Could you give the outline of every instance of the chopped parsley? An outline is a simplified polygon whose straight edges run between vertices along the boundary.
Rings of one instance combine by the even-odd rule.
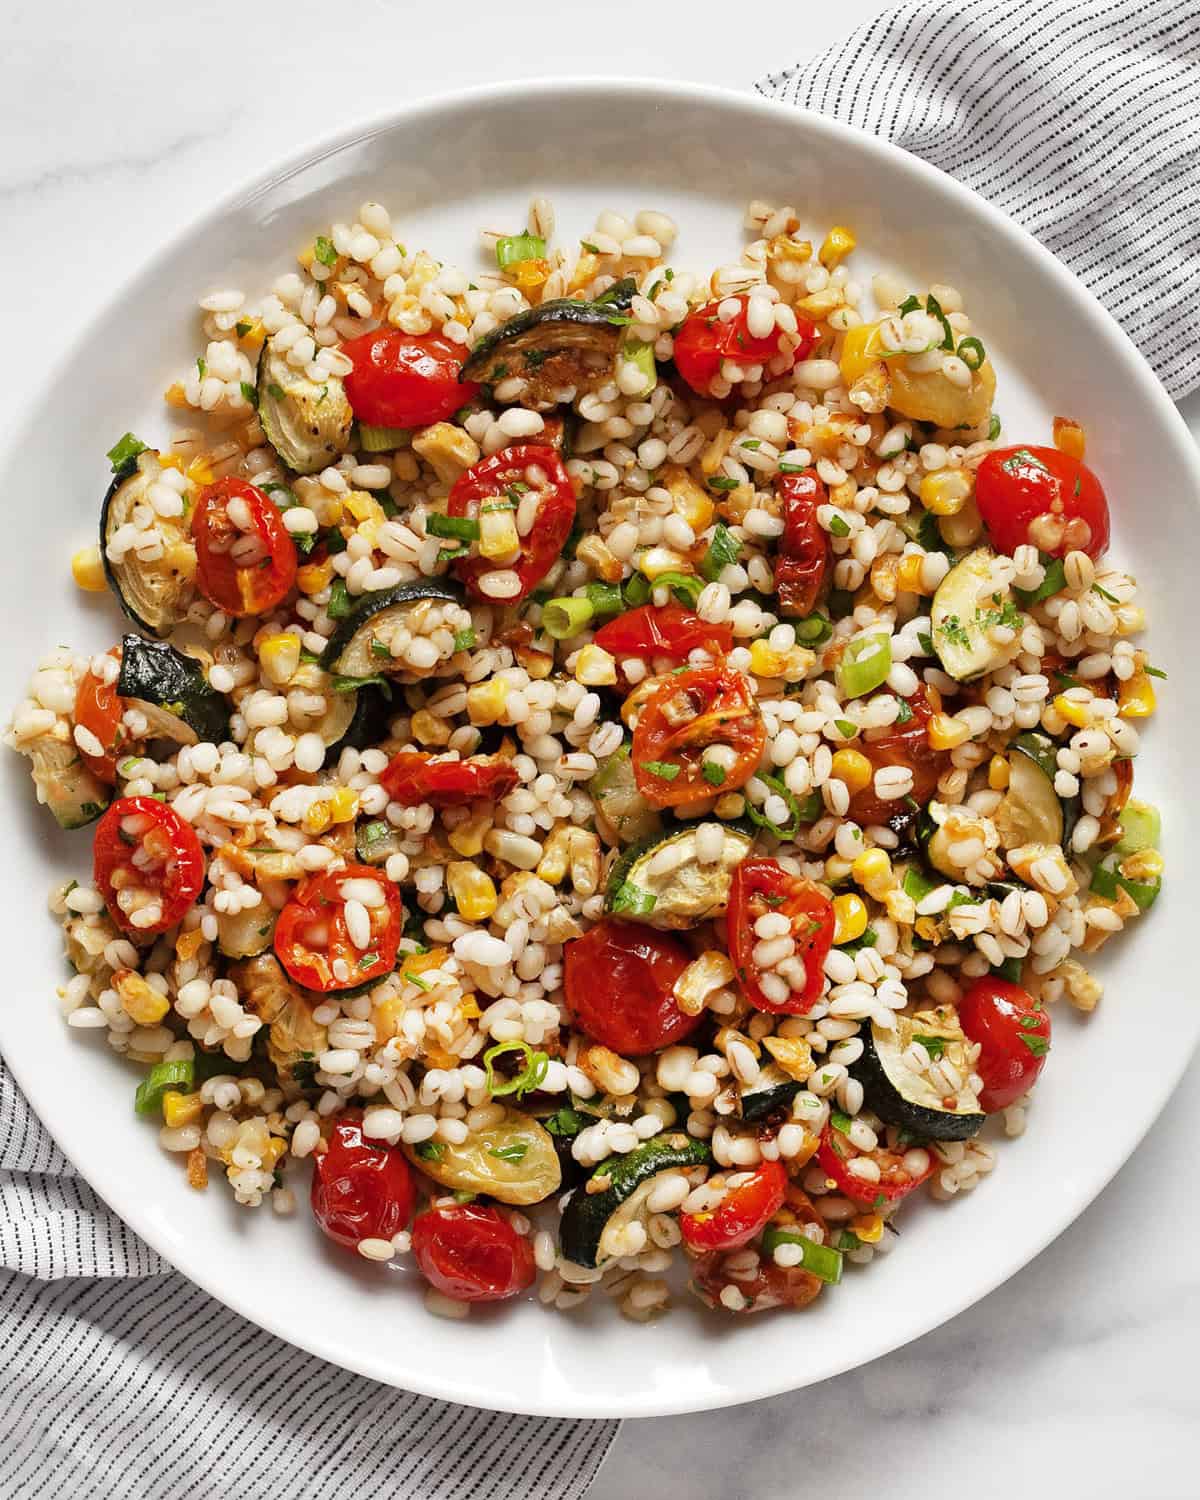
[[[445,1154],[446,1145],[441,1142],[426,1139],[415,1146],[415,1154],[423,1160],[436,1162]]]
[[[314,245],[314,256],[317,261],[328,268],[332,268],[338,260],[338,253],[332,241],[324,236],[317,236]]]
[[[948,615],[943,622],[936,627],[935,633],[941,636],[951,644],[963,650],[969,650],[971,646],[971,640],[969,632],[956,615]]]
[[[706,760],[702,762],[701,769],[704,778],[709,784],[719,787],[725,783],[727,773],[722,766],[712,761]]]
[[[831,518],[829,524],[829,530],[831,534],[840,538],[844,538],[850,535],[850,526],[840,515],[834,514]]]
[[[859,726],[851,721],[844,719],[838,719],[834,721],[834,726],[842,737],[848,739],[855,737],[859,731]]]
[[[734,537],[725,524],[719,522],[716,526],[706,554],[701,563],[701,571],[704,577],[710,581],[716,582],[725,566],[735,563],[742,550],[742,543]]]
[[[473,648],[477,643],[477,636],[473,627],[468,627],[454,634],[453,649],[457,652]]]
[[[494,1158],[515,1164],[521,1162],[528,1152],[529,1146],[528,1141],[516,1141],[507,1145],[491,1148],[488,1154]]]
[[[1019,1039],[1034,1057],[1043,1057],[1049,1050],[1049,1040],[1044,1037],[1026,1034],[1022,1034]]]
[[[944,1054],[946,1045],[945,1041],[942,1037],[924,1034],[913,1033],[912,1040],[922,1046],[932,1060],[936,1061]]]
[[[677,764],[659,761],[645,761],[642,766],[646,771],[657,778],[669,781],[676,779],[680,773],[681,767]]]
[[[907,700],[901,698],[899,701],[899,709],[895,723],[898,726],[906,724],[912,720],[914,716],[912,709]]]
[[[257,408],[258,404],[258,396],[256,388],[251,383],[244,381],[240,381],[240,390],[243,397],[251,407]]]

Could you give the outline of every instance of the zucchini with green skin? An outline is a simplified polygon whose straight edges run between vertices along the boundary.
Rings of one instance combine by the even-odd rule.
[[[560,1224],[560,1248],[567,1261],[594,1269],[613,1257],[612,1239],[631,1222],[645,1220],[649,1215],[646,1203],[657,1177],[665,1171],[708,1165],[713,1158],[709,1146],[678,1131],[667,1131],[627,1154],[610,1156],[595,1168],[589,1183],[577,1188],[568,1199]],[[588,1193],[587,1186],[597,1189]]]
[[[276,351],[271,340],[261,352],[257,380],[258,416],[265,436],[285,466],[300,475],[316,473],[334,462],[348,449],[354,415],[340,378],[331,375],[317,383],[289,364],[286,354]]]
[[[106,579],[126,615],[141,631],[164,638],[182,621],[195,597],[196,554],[185,517],[155,516],[154,524],[162,539],[162,556],[151,560],[140,559],[131,548],[116,562],[108,554],[108,544],[122,527],[131,524],[136,507],[152,508],[147,493],[164,472],[157,450],[145,449],[115,474],[103,499],[100,514],[100,552]]]
[[[970,553],[948,572],[934,595],[931,610],[931,637],[935,651],[948,675],[962,682],[969,682],[1004,665],[1017,650],[1016,642],[999,644],[991,639],[990,630],[997,625],[1016,626],[1020,620],[1007,588],[997,588],[993,582],[993,565],[997,557],[989,547],[980,547]]]
[[[70,830],[81,828],[96,820],[110,804],[113,791],[95,776],[83,761],[65,723],[61,719],[55,728],[19,745],[20,752],[29,757],[39,800],[47,806],[61,827]]]
[[[1070,837],[1080,812],[1080,797],[1061,799],[1053,787],[1057,771],[1057,744],[1041,731],[1027,731],[1016,736],[1009,748],[1009,786],[994,817],[1004,848],[1014,848],[1031,842],[1063,846]]]
[[[937,1033],[956,1030],[920,1015],[916,1016],[898,1015],[895,1030],[886,1031],[874,1021],[860,1033],[864,1046],[862,1056],[851,1066],[851,1074],[862,1084],[865,1105],[887,1124],[895,1125],[922,1139],[947,1141],[969,1139],[982,1128],[986,1117],[970,1084],[965,1081],[949,1105],[936,1086],[904,1056],[914,1038],[939,1055],[948,1046],[962,1039],[960,1030],[951,1039]],[[956,1066],[958,1072],[964,1074],[969,1070]]]
[[[740,1097],[740,1113],[743,1120],[757,1122],[767,1119],[778,1111],[789,1109],[794,1098],[805,1085],[789,1077],[774,1063],[761,1068],[754,1083],[743,1090]]]
[[[685,929],[725,913],[734,869],[747,855],[754,840],[742,829],[723,824],[724,843],[720,859],[703,863],[695,850],[699,827],[691,825],[664,834],[654,835],[631,847],[615,862],[606,887],[605,911],[662,929]]]
[[[662,833],[662,819],[658,812],[643,798],[636,785],[631,758],[631,743],[627,740],[602,763],[586,786],[595,804],[599,830],[612,843],[634,843]]]
[[[129,633],[123,638],[121,667],[117,682],[118,695],[143,713],[149,725],[148,738],[166,738],[184,746],[204,741],[218,744],[229,738],[229,712],[225,697],[210,686],[200,663],[163,641],[150,642]]]
[[[415,674],[415,670],[401,658],[383,654],[377,646],[389,643],[397,630],[414,622],[414,611],[427,612],[432,605],[440,603],[464,604],[464,596],[456,586],[441,580],[421,579],[361,595],[349,613],[339,621],[322,655],[320,664],[325,671],[342,678],[367,679],[380,675]]]
[[[521,400],[550,401],[566,387],[580,393],[611,378],[636,284],[631,276],[616,283],[595,303],[565,298],[554,299],[516,314],[484,337],[475,347],[461,369],[459,380],[492,386],[518,375],[527,382]]]

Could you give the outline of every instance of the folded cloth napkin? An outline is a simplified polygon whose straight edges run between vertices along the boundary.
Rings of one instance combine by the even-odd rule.
[[[1176,400],[1200,386],[1200,4],[1192,0],[911,0],[886,10],[822,56],[757,82],[760,94],[827,114],[887,138],[954,176],[1010,215],[1072,269],[1123,326]]]
[[[101,1500],[406,1500],[576,1500],[589,1487],[619,1424],[530,1418],[480,1411],[402,1392],[330,1365],[257,1328],[179,1275],[129,1229],[78,1176],[44,1130],[0,1061],[0,1478],[0,1496],[93,1496]]]

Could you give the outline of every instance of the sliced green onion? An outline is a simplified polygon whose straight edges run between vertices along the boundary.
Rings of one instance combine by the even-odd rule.
[[[704,586],[703,582],[694,575],[689,575],[673,570],[658,575],[653,581],[653,587],[666,586],[687,606],[694,609]]]
[[[941,324],[943,331],[943,338],[938,347],[953,353],[954,347],[954,332],[944,311],[936,298],[931,293],[926,300],[926,312],[937,319]]]
[[[569,1106],[563,1106],[552,1115],[542,1121],[543,1126],[551,1135],[559,1137],[574,1137],[592,1121],[593,1117],[585,1114]]]
[[[982,365],[986,358],[986,352],[979,338],[969,337],[960,341],[957,350],[957,355],[970,370],[977,371]]]
[[[477,636],[473,627],[467,627],[455,634],[453,642],[453,648],[455,652],[473,648],[477,643]]]
[[[847,1134],[851,1128],[853,1122],[849,1115],[835,1109],[830,1111],[830,1125],[843,1134]]]
[[[154,1064],[138,1086],[135,1095],[135,1109],[138,1114],[145,1115],[152,1113],[161,1107],[164,1093],[169,1090],[187,1093],[192,1091],[194,1084],[194,1064],[192,1059],[179,1059]]]
[[[324,610],[330,619],[340,619],[349,614],[351,608],[348,590],[344,579],[337,578],[332,581],[330,589],[330,596]]]
[[[590,582],[585,586],[584,594],[592,609],[593,615],[599,617],[620,614],[626,605],[619,585],[600,582]]]
[[[927,877],[919,870],[911,866],[904,874],[902,885],[904,891],[914,902],[918,904],[937,888],[937,883]]]
[[[392,451],[406,444],[411,436],[411,429],[399,427],[376,426],[367,424],[359,424],[359,446],[364,452],[377,453]]]
[[[844,739],[851,739],[857,736],[859,732],[859,726],[852,721],[842,719],[834,720],[834,726]]]
[[[1042,584],[1032,590],[1023,590],[1015,587],[1013,591],[1023,608],[1027,608],[1061,591],[1066,586],[1065,569],[1062,559],[1043,556],[1042,560],[1046,571]]]
[[[147,450],[147,445],[130,432],[126,432],[106,454],[114,474],[119,472],[128,465],[141,453]]]
[[[543,629],[556,640],[568,639],[583,630],[593,618],[593,607],[587,598],[569,596],[550,599],[543,607],[541,622]]]
[[[631,882],[626,881],[619,886],[611,901],[611,910],[615,913],[626,913],[643,916],[653,911],[657,899],[654,894]]]
[[[735,563],[742,550],[742,543],[732,535],[728,528],[723,522],[719,522],[716,526],[706,554],[700,566],[703,576],[709,581],[718,581],[721,573],[725,566]]]
[[[827,616],[819,612],[808,616],[796,622],[794,628],[797,641],[806,646],[815,646],[823,644],[833,635],[833,625]]]
[[[515,1040],[498,1043],[484,1052],[483,1059],[486,1075],[486,1086],[493,1097],[515,1096],[519,1098],[538,1087],[544,1079],[549,1061],[548,1055],[541,1051],[535,1051],[524,1041]],[[499,1056],[520,1052],[524,1058],[524,1067],[515,1077],[502,1083],[498,1082],[494,1070],[494,1063]]]
[[[634,574],[624,585],[624,595],[626,603],[633,608],[646,603],[650,597],[651,591],[651,586],[648,580],[641,574]]]
[[[802,1233],[781,1228],[769,1227],[763,1234],[762,1244],[764,1253],[773,1258],[775,1249],[782,1245],[795,1244],[801,1248],[800,1267],[827,1284],[837,1284],[842,1277],[843,1257],[841,1252],[828,1246],[817,1244]]]
[[[1002,424],[1000,416],[994,412],[990,415],[989,423],[988,440],[994,442],[1000,435],[1002,428]]]
[[[502,237],[496,241],[496,256],[499,269],[504,270],[523,261],[545,258],[546,244],[541,236],[529,233],[512,236]]]
[[[1134,800],[1129,802],[1120,814],[1118,820],[1123,834],[1112,852],[1121,857],[1148,849],[1157,849],[1161,838],[1161,818],[1157,809],[1149,804]]]
[[[829,526],[829,530],[831,534],[840,538],[846,538],[850,533],[850,526],[841,516],[835,513],[830,519]]]
[[[789,820],[785,825],[777,825],[769,819],[761,808],[757,807],[747,799],[745,811],[753,824],[769,831],[782,840],[794,839],[805,820],[805,809],[780,777],[760,773],[758,778],[768,787],[769,791],[781,797],[788,808]]]
[[[643,397],[655,388],[657,381],[657,368],[655,360],[653,343],[626,336],[621,347],[620,355],[623,361],[636,367],[643,376],[644,384],[640,393]]]
[[[434,512],[426,516],[425,524],[427,534],[443,538],[452,538],[469,541],[480,539],[480,524],[477,519],[465,516],[450,516]]]
[[[920,308],[920,300],[918,296],[914,294],[910,294],[897,308],[897,315],[901,317],[906,316],[907,314]]]
[[[890,633],[875,631],[852,638],[847,644],[836,670],[837,684],[845,697],[859,697],[871,692],[885,682],[892,665]]]

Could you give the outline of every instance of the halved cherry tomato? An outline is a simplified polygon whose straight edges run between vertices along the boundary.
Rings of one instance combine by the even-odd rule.
[[[683,1240],[689,1249],[698,1253],[732,1250],[748,1243],[774,1216],[783,1204],[788,1183],[787,1171],[779,1161],[763,1161],[749,1176],[748,1180],[729,1190],[719,1204],[712,1210],[681,1214],[679,1222]]]
[[[670,603],[663,606],[645,605],[626,611],[600,628],[594,636],[595,644],[617,657],[636,656],[649,659],[660,656],[684,662],[692,651],[701,648],[718,657],[727,654],[733,647],[733,628],[726,624],[711,624],[679,604]]]
[[[871,1206],[897,1201],[912,1192],[932,1175],[936,1164],[932,1151],[922,1146],[911,1146],[902,1151],[891,1150],[882,1142],[871,1152],[860,1151],[843,1132],[827,1121],[815,1154],[817,1161],[838,1191],[855,1202]],[[870,1180],[851,1171],[851,1164],[860,1158],[872,1162],[879,1171],[878,1180]]]
[[[205,859],[195,831],[173,808],[151,796],[134,796],[116,799],[96,826],[93,855],[94,877],[114,921],[130,936],[149,936],[166,931],[181,920],[201,892],[205,874]]]
[[[91,772],[110,786],[116,783],[116,754],[125,736],[123,725],[124,701],[116,692],[116,682],[107,683],[89,670],[79,682],[74,712],[75,723],[92,733],[103,747],[104,754],[96,755],[80,749],[81,757]],[[108,655],[120,661],[122,648],[113,646]]]
[[[727,917],[727,945],[742,990],[751,1005],[770,1014],[806,1014],[819,998],[824,986],[824,962],[832,944],[836,924],[831,901],[811,881],[788,872],[771,858],[746,858],[733,871]],[[752,955],[760,939],[754,930],[757,919],[774,911],[789,919],[795,956],[804,964],[805,980],[802,988],[791,988],[786,999],[773,999],[763,989],[763,974]],[[777,976],[786,985],[784,976]]]
[[[732,791],[744,785],[757,770],[766,741],[766,729],[746,676],[730,667],[718,664],[680,671],[667,676],[643,704],[633,733],[632,758],[637,789],[654,807],[672,807],[715,794],[717,787],[704,776],[705,749],[717,745],[729,746],[737,758],[720,783],[720,792]]]
[[[754,337],[748,331],[748,294],[734,299],[741,305],[735,316],[727,322],[719,316],[723,301],[714,301],[690,313],[674,337],[674,359],[680,375],[695,392],[708,395],[714,379],[721,375],[723,363],[726,358],[744,370],[754,365],[765,365],[779,354],[783,333],[777,326],[765,337]],[[798,318],[798,343],[790,353],[786,369],[807,356],[818,340],[817,328],[804,319]]]
[[[981,1047],[975,1070],[985,1085],[980,1094],[980,1106],[988,1113],[1004,1109],[1032,1087],[1043,1069],[1050,1046],[1051,1028],[1050,1016],[1020,985],[989,976],[976,980],[958,1001],[959,1022],[966,1036]]]
[[[352,1250],[364,1239],[390,1239],[408,1225],[414,1206],[415,1193],[410,1167],[401,1149],[363,1136],[361,1112],[352,1111],[339,1115],[333,1123],[326,1150],[315,1158],[310,1194],[312,1212],[325,1235]]]
[[[643,925],[605,918],[563,948],[564,984],[566,1003],[577,1024],[597,1041],[624,1056],[643,1055],[679,1041],[699,1026],[702,1016],[690,1016],[680,1009],[672,993],[675,983],[691,961],[691,954],[677,938]]]
[[[449,516],[476,518],[489,503],[509,506],[518,512],[530,490],[538,493],[537,507],[530,530],[521,537],[521,549],[511,561],[493,560],[474,553],[453,565],[470,593],[493,604],[512,604],[524,599],[557,561],[572,529],[576,511],[576,493],[558,452],[548,445],[530,444],[509,447],[475,464],[457,479],[449,495],[447,508]],[[502,571],[516,573],[519,590],[494,596],[481,586],[487,574]]]
[[[387,326],[345,342],[341,347],[354,366],[344,379],[345,393],[358,420],[372,426],[402,428],[422,426],[445,420],[473,399],[479,389],[478,383],[459,381],[465,349],[439,333],[413,335]]]
[[[905,701],[908,717],[882,730],[870,731],[861,739],[859,747],[876,771],[888,766],[903,766],[912,769],[914,780],[910,798],[923,806],[935,792],[939,778],[951,763],[949,752],[932,749],[928,736],[928,727],[934,712],[923,685],[918,685],[916,691]],[[880,799],[874,792],[873,780],[851,797],[847,816],[863,827],[884,823],[902,809],[895,800]]]
[[[1018,546],[1030,544],[1049,556],[1060,557],[1072,550],[1081,550],[1096,559],[1108,548],[1110,530],[1109,509],[1105,493],[1096,474],[1079,459],[1050,446],[1022,446],[995,450],[987,454],[977,469],[975,495],[980,514],[997,549],[1012,556]]]
[[[304,987],[323,993],[353,988],[390,972],[394,967],[404,920],[401,900],[396,886],[373,867],[353,863],[335,871],[311,875],[301,881],[281,911],[275,928],[274,949],[289,976]],[[365,882],[378,889],[381,898],[373,904],[362,902],[370,922],[368,947],[359,949],[351,939],[345,915],[346,896],[342,891],[348,882]]]
[[[817,508],[828,501],[828,490],[814,468],[799,473],[780,475],[775,482],[783,506],[785,528],[780,540],[775,566],[775,583],[782,614],[803,617],[812,613],[820,596],[829,567],[831,553],[827,534],[817,522]]]
[[[235,618],[262,614],[278,604],[294,586],[298,563],[296,548],[278,509],[263,491],[246,481],[230,476],[208,485],[202,492],[191,522],[197,556],[196,584],[209,602]]]
[[[496,1208],[471,1203],[439,1205],[418,1215],[412,1229],[412,1249],[421,1272],[436,1290],[455,1300],[471,1302],[503,1300],[514,1296],[534,1283],[535,1263],[531,1245]]]
[[[462,760],[436,759],[424,752],[400,751],[391,761],[379,779],[391,800],[408,807],[428,803],[436,807],[458,806],[477,800],[499,801],[517,786],[519,777],[511,762],[498,756],[478,756]]]
[[[819,1295],[824,1284],[816,1275],[799,1267],[781,1268],[769,1257],[761,1259],[754,1277],[746,1278],[741,1264],[731,1269],[726,1268],[727,1251],[717,1251],[696,1262],[693,1269],[692,1288],[708,1306],[729,1312],[753,1313],[781,1306],[799,1308],[807,1305]],[[805,1193],[794,1185],[789,1185],[786,1191],[790,1223],[797,1225],[816,1225],[825,1233],[824,1221]],[[720,1296],[729,1287],[735,1288],[739,1294],[732,1305]]]

